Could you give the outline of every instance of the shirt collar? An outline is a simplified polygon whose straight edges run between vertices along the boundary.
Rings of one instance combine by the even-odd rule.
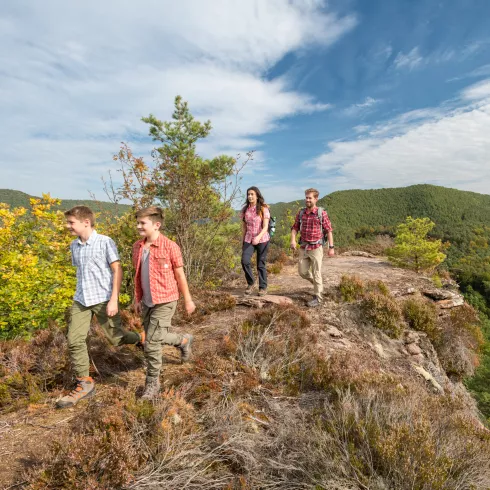
[[[161,232],[155,242],[154,242],[149,246],[159,247],[163,245],[164,237],[162,233]],[[146,242],[146,239],[143,239],[142,244],[141,242],[142,247]]]
[[[89,245],[93,243],[93,242],[96,238],[97,234],[96,230],[93,230],[92,233],[89,238],[86,242],[82,242],[80,238],[77,239],[77,243],[80,245]]]
[[[309,214],[313,213],[318,210],[318,206],[317,208],[316,206],[310,210],[308,209],[310,208],[306,208],[306,213]]]

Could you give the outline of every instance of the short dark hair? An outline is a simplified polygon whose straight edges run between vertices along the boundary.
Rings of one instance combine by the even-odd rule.
[[[82,205],[78,205],[64,212],[65,217],[73,217],[81,221],[87,219],[89,219],[91,226],[94,227],[95,223],[95,215],[93,211],[89,207]]]
[[[149,207],[143,208],[139,210],[135,213],[135,218],[138,219],[148,217],[153,223],[160,222],[163,227],[164,219],[163,209],[159,207],[155,206],[151,206]]]

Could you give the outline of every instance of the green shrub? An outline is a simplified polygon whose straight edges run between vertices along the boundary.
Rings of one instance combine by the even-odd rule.
[[[391,297],[375,292],[367,293],[361,303],[362,311],[368,321],[373,324],[373,326],[383,331],[391,337],[398,338],[401,334],[403,330],[401,309],[396,301]]]
[[[402,308],[404,317],[408,324],[412,329],[426,333],[428,337],[432,342],[436,342],[440,337],[441,334],[440,329],[437,325],[437,313],[435,305],[432,302],[414,299],[408,299],[403,303]]]
[[[363,297],[364,293],[364,284],[360,277],[355,275],[350,276],[348,275],[343,275],[340,282],[339,286],[339,290],[343,301],[347,302],[351,302],[359,300]]]

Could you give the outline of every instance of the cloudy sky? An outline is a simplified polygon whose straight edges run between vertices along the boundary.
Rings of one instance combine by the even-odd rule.
[[[393,187],[429,183],[490,194],[490,2],[483,0],[183,0],[86,0],[82,3],[53,0],[6,0],[0,3],[0,187],[20,190],[37,196],[45,191],[62,198],[87,198],[89,189],[102,199],[101,178],[115,165],[111,158],[124,140],[140,155],[149,155],[152,145],[141,117],[152,113],[163,120],[170,117],[175,95],[182,95],[197,118],[212,120],[213,134],[199,149],[205,157],[255,150],[255,159],[245,173],[243,185],[259,185],[270,203],[301,198],[304,187],[317,186],[323,195],[341,189]]]

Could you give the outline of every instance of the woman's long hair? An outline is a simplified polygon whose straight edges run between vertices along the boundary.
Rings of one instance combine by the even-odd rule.
[[[263,207],[267,207],[263,196],[258,188],[254,186],[250,186],[247,190],[246,194],[247,196],[245,204],[242,209],[243,217],[249,205],[248,198],[248,193],[251,189],[252,190],[256,193],[257,198],[256,209],[256,213],[262,217],[263,213],[262,211]]]

